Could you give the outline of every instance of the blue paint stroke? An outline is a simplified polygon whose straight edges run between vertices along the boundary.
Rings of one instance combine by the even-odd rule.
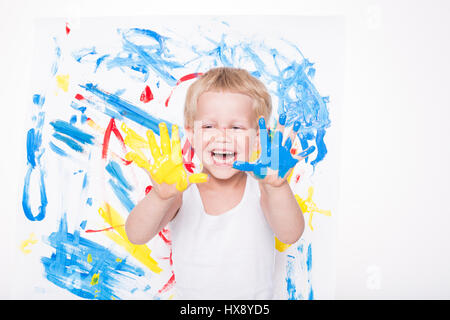
[[[57,146],[52,142],[49,142],[49,145],[52,151],[53,151],[57,154],[61,156],[67,157],[69,155],[66,152]]]
[[[105,59],[110,56],[109,54],[105,54],[103,55],[99,58],[96,61],[96,66],[94,72],[95,73],[96,73],[100,65],[104,60]]]
[[[27,219],[31,221],[41,221],[45,218],[48,202],[46,193],[45,180],[44,181],[45,173],[40,160],[45,151],[45,150],[42,146],[42,129],[45,117],[45,112],[39,112],[37,116],[34,119],[35,127],[30,129],[27,133],[27,139],[26,143],[27,153],[27,163],[28,169],[24,179],[24,185],[22,195],[22,209]],[[30,201],[29,193],[31,186],[31,174],[38,169],[39,179],[35,180],[39,189],[40,202],[38,207],[37,212],[33,213]],[[34,104],[40,108],[41,110],[45,102],[45,97],[36,93],[32,99]]]
[[[307,264],[307,270],[308,272],[311,271],[312,267],[312,253],[311,242],[308,246],[307,255],[306,266]]]
[[[135,206],[134,202],[130,199],[130,197],[128,191],[121,186],[117,184],[111,179],[108,180],[108,181],[114,192],[122,204],[127,210],[129,213]]]
[[[41,168],[39,171],[39,183],[38,183],[40,198],[40,203],[37,214],[35,215],[32,210],[29,198],[30,182],[31,175],[35,168],[29,166],[25,178],[23,191],[22,198],[22,207],[25,215],[28,220],[33,221],[41,221],[45,218],[46,212],[46,208],[48,204],[46,193],[45,183],[44,179],[45,175],[44,171]]]
[[[77,142],[70,138],[54,132],[52,136],[58,140],[63,142],[68,146],[75,151],[79,152],[83,152],[84,148],[83,150],[82,146],[77,143]]]
[[[117,162],[113,161],[111,161],[107,164],[106,168],[107,172],[118,182],[119,182],[121,186],[122,186],[130,191],[134,188],[130,185],[126,179],[120,166]]]
[[[36,130],[32,128],[28,131],[27,136],[27,140],[26,144],[27,148],[27,162],[33,169],[36,165],[36,155],[39,151],[41,147],[42,141],[42,137],[41,130]]]
[[[169,130],[169,136],[171,133],[171,128],[172,124],[168,121],[154,117],[149,114],[143,110],[122,99],[116,95],[105,92],[97,88],[97,85],[93,85],[92,83],[88,83],[85,85],[79,85],[81,87],[97,96],[102,100],[107,103],[117,111],[124,117],[133,121],[151,130],[159,135],[159,129],[158,124],[162,122],[166,123]],[[182,133],[180,131],[180,137],[182,137]]]
[[[292,256],[288,256],[288,258],[286,266],[286,279],[285,277],[286,284],[286,288],[288,295],[288,300],[301,300],[303,299],[301,293],[297,293],[297,290],[295,282],[295,277],[294,266],[295,266],[293,257]]]
[[[61,120],[57,120],[49,123],[53,126],[55,132],[64,134],[74,139],[83,144],[93,144],[94,136],[91,135],[83,131],[69,123]]]
[[[93,48],[84,48],[72,53],[73,58],[78,62],[82,62],[80,61],[87,56],[97,54],[95,47],[91,47]]]
[[[56,75],[57,72],[59,68],[59,64],[61,55],[61,49],[58,44],[57,41],[56,37],[53,37],[53,39],[55,43],[55,54],[56,58],[51,68],[51,74],[52,76]]]
[[[88,184],[88,177],[86,172],[83,178],[82,187],[82,189],[85,189]]]
[[[38,94],[34,94],[33,97],[33,103],[38,106],[41,107],[42,107],[45,102],[45,97]]]
[[[65,212],[60,221],[58,231],[52,233],[44,242],[54,248],[55,252],[49,257],[42,257],[41,261],[44,267],[44,276],[52,283],[82,298],[102,300],[119,299],[125,294],[130,292],[137,287],[138,278],[144,276],[144,271],[142,268],[129,264],[124,257],[118,256],[106,248],[81,236],[78,230],[72,234],[68,232],[67,218]],[[88,263],[88,254],[92,260]]]

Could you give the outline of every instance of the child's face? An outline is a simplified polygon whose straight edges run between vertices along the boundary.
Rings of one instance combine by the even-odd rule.
[[[249,161],[250,154],[256,145],[258,133],[256,124],[257,122],[256,115],[253,109],[253,102],[252,98],[244,94],[228,92],[214,92],[211,91],[201,94],[198,100],[196,113],[194,121],[194,128],[185,128],[193,145],[196,154],[200,159],[204,167],[203,171],[219,179],[228,179],[240,172],[232,167],[234,161]]]

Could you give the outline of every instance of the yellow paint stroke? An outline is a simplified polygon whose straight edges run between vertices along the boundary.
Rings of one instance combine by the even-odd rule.
[[[284,251],[292,245],[290,244],[286,244],[282,242],[276,237],[275,238],[275,247],[279,252],[283,252]]]
[[[87,258],[87,262],[90,263],[92,263],[93,259],[92,260],[92,255],[90,254],[88,254]]]
[[[56,78],[57,83],[57,87],[62,89],[64,92],[68,92],[69,82],[69,76],[68,74],[66,75],[57,75]]]
[[[104,129],[96,123],[91,119],[88,119],[86,122],[91,128],[100,133],[103,135],[105,133],[105,129]]]
[[[133,244],[129,241],[124,228],[125,222],[119,213],[111,206],[107,203],[104,203],[104,206],[98,209],[100,215],[109,226],[119,226],[113,228],[115,229],[108,231],[104,231],[105,235],[117,244],[121,246],[135,258],[152,271],[159,274],[162,270],[158,265],[158,264],[151,256],[151,250],[145,245],[137,245]]]
[[[308,197],[304,200],[298,195],[296,193],[295,197],[303,213],[304,214],[309,213],[308,225],[311,231],[315,231],[312,225],[312,220],[314,213],[318,213],[322,214],[326,216],[331,216],[331,211],[327,210],[319,209],[316,204],[313,200],[314,189],[311,185],[308,189]],[[289,244],[285,244],[280,241],[275,237],[275,246],[278,251],[282,252],[291,246]]]
[[[306,200],[303,200],[300,196],[296,195],[295,196],[296,199],[298,203],[304,214],[308,213],[310,214],[309,216],[308,225],[312,231],[314,230],[312,224],[313,213],[318,213],[322,214],[326,216],[331,216],[331,212],[332,211],[328,210],[319,209],[316,203],[312,200],[314,192],[314,189],[311,185],[308,189],[308,196]]]
[[[34,233],[31,233],[29,237],[21,243],[20,247],[21,251],[25,254],[27,254],[31,253],[31,249],[27,248],[28,247],[37,243],[38,241]]]
[[[93,286],[98,284],[100,274],[98,273],[96,273],[92,276],[90,284]]]

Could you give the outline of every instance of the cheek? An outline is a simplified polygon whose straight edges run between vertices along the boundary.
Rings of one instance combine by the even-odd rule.
[[[234,138],[234,143],[237,151],[241,153],[249,154],[255,147],[256,136],[251,134],[246,133],[246,134],[239,135],[235,137]]]
[[[202,152],[206,149],[207,149],[209,144],[212,140],[213,136],[211,133],[204,130],[195,135],[194,138],[194,147],[197,153],[198,152]]]

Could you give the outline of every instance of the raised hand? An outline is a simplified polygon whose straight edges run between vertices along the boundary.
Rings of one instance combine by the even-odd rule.
[[[170,140],[166,124],[162,122],[159,125],[161,141],[161,149],[157,143],[153,131],[149,130],[147,132],[148,143],[154,162],[153,164],[136,152],[131,152],[127,153],[125,159],[132,160],[139,166],[145,169],[156,184],[160,185],[164,183],[170,185],[165,187],[159,186],[158,188],[168,195],[175,193],[172,186],[175,185],[176,190],[183,191],[187,188],[189,183],[201,183],[207,181],[207,175],[203,173],[199,173],[188,175],[183,164],[181,146],[179,135],[178,126],[172,125],[172,139]]]
[[[263,117],[259,118],[260,140],[261,153],[259,158],[256,162],[252,163],[241,161],[237,161],[233,163],[233,167],[239,170],[252,172],[258,178],[274,184],[278,184],[286,179],[291,169],[296,165],[298,161],[305,158],[315,150],[314,145],[308,148],[297,155],[292,155],[291,150],[293,141],[300,127],[300,122],[295,122],[290,135],[282,145],[284,127],[286,120],[286,115],[282,114],[279,118],[277,127],[274,133],[273,140],[271,138],[266,127],[265,121]],[[268,175],[272,176],[269,179]]]

